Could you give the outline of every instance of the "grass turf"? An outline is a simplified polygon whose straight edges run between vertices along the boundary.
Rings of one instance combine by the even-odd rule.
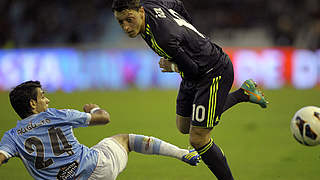
[[[301,107],[309,105],[319,105],[320,94],[319,89],[297,90],[287,88],[279,90],[269,90],[264,92],[270,102],[268,109],[262,109],[257,105],[246,103],[239,104],[223,114],[220,124],[213,129],[212,133],[217,144],[224,150],[235,179],[246,180],[298,180],[305,179],[314,180],[319,179],[319,172],[320,152],[319,147],[308,147],[298,144],[293,138],[290,132],[290,121],[295,112]],[[184,148],[188,147],[188,136],[180,134],[175,127],[175,105],[176,91],[147,90],[149,91],[131,90],[127,91],[100,91],[65,93],[59,92],[46,94],[51,101],[49,107],[64,108],[72,108],[80,110],[85,103],[95,103],[108,110],[111,115],[111,123],[105,126],[101,126],[75,129],[75,134],[80,142],[90,147],[105,137],[120,133],[133,133],[154,136]],[[214,179],[214,177],[203,163],[196,167],[192,167],[178,160],[166,157],[143,155],[133,152],[129,156],[127,168],[119,176],[117,180],[190,180],[198,178],[205,179]],[[0,92],[1,120],[0,137],[6,131],[15,126],[18,117],[10,107],[7,92]],[[11,158],[8,163],[1,166],[0,171],[1,179],[31,179],[19,158]]]

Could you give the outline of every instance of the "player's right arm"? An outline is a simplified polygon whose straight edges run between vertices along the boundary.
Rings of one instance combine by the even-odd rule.
[[[89,122],[89,126],[98,125],[102,125],[106,124],[110,122],[110,116],[108,112],[100,108],[98,105],[94,104],[85,104],[83,108],[84,112],[89,113],[91,114],[91,118]]]
[[[192,19],[191,17],[185,8],[183,2],[180,0],[162,0],[163,3],[168,9],[172,9],[185,18],[188,22],[192,24]]]

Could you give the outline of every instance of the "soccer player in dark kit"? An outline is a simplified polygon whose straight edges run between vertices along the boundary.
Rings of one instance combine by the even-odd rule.
[[[192,20],[180,0],[113,0],[112,9],[115,17],[124,31],[129,37],[134,38],[140,34],[152,50],[161,56],[159,64],[163,72],[176,72],[180,73],[182,80],[177,98],[176,111],[176,121],[177,127],[182,134],[190,134],[190,143],[197,151],[206,165],[219,180],[228,180],[233,179],[233,177],[223,152],[214,142],[210,135],[213,127],[217,125],[220,120],[221,114],[229,108],[240,102],[250,102],[258,104],[264,108],[268,105],[262,93],[257,88],[254,80],[246,80],[239,89],[229,94],[234,80],[233,66],[228,56],[219,46],[211,42],[210,39],[198,31],[192,24]]]

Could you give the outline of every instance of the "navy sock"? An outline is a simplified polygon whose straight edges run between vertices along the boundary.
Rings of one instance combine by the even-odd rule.
[[[241,102],[248,102],[249,100],[249,96],[245,94],[243,89],[239,88],[239,89],[233,92],[228,94],[225,104],[223,108],[223,112],[235,105]]]
[[[211,171],[217,178],[219,180],[233,180],[233,177],[231,171],[229,167],[226,159],[223,153],[219,147],[214,143],[212,139],[210,139],[210,142],[206,145],[196,150],[201,157],[203,161]]]

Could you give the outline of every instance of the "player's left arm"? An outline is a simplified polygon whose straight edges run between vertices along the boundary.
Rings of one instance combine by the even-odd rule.
[[[162,68],[162,72],[178,72],[176,73],[180,72],[177,65],[173,62],[165,58],[161,57],[159,61],[159,67]]]
[[[170,49],[173,49],[170,54],[174,54],[170,60],[168,60],[162,57],[159,61],[159,67],[162,68],[162,72],[183,72],[185,75],[190,76],[194,76],[198,75],[199,71],[199,69],[198,64],[194,62],[190,56],[182,49],[184,48],[177,46],[175,46]]]
[[[171,60],[176,63],[179,70],[180,71],[184,73],[185,75],[190,76],[194,76],[198,75],[199,71],[199,67],[197,63],[195,63],[189,55],[184,51],[182,47],[176,47],[174,55],[173,55]]]

